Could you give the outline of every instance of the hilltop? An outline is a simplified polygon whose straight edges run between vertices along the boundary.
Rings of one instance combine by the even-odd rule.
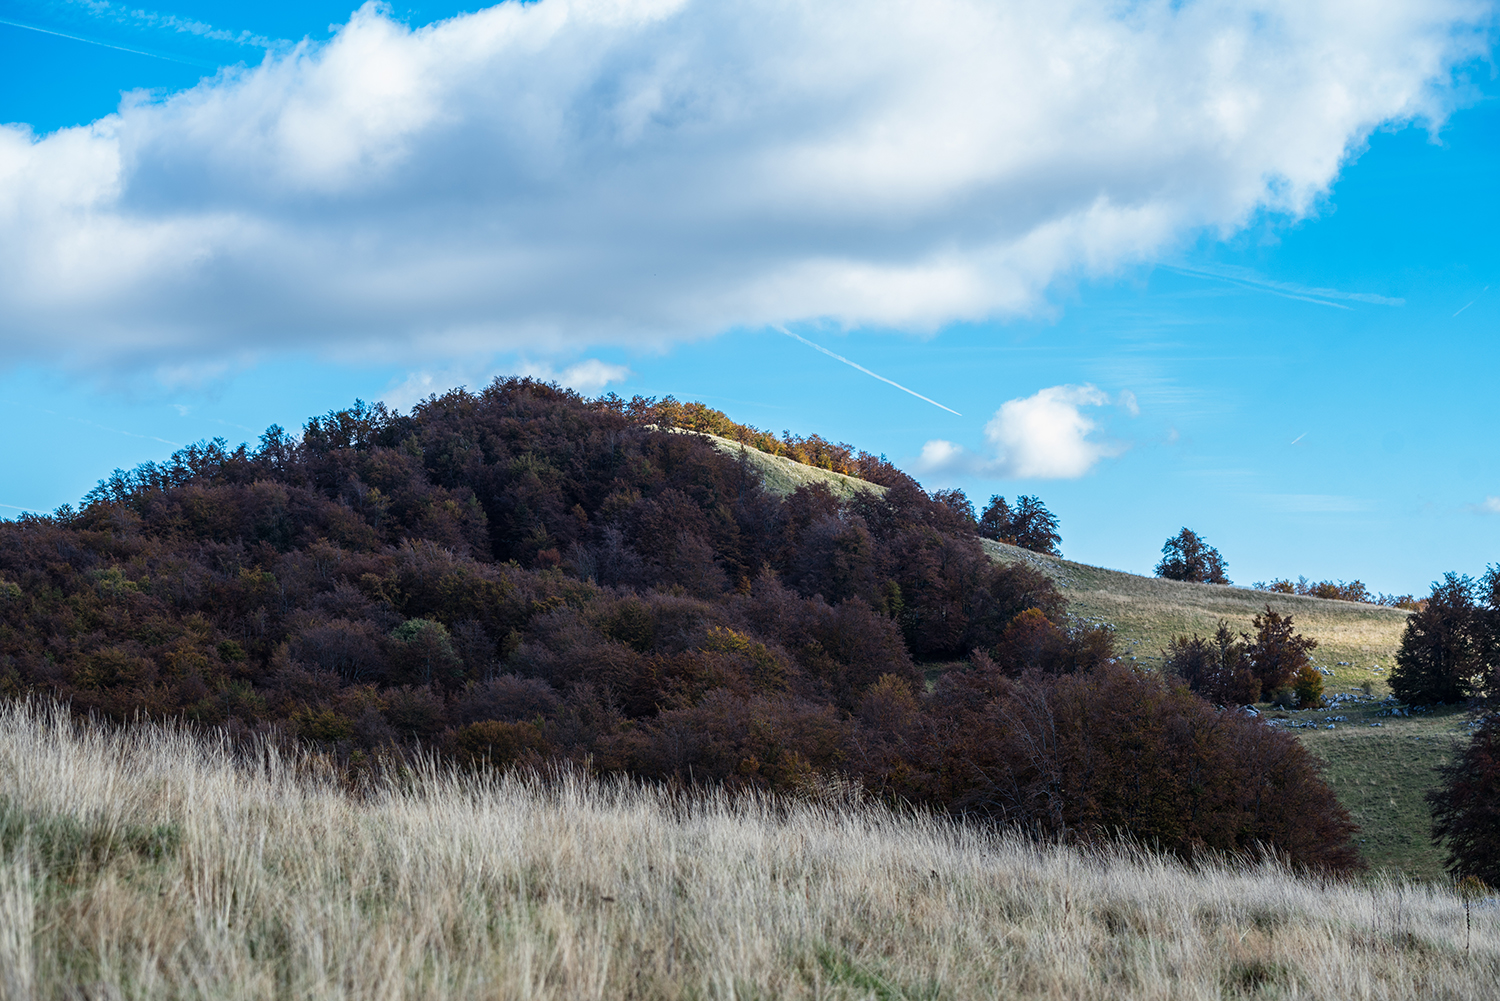
[[[760,476],[763,488],[779,497],[788,497],[801,487],[817,484],[827,487],[834,497],[841,501],[848,501],[861,492],[883,497],[887,487],[849,474],[819,467],[786,455],[769,453],[763,443],[737,441],[717,434],[685,428],[675,428],[679,433],[692,434],[710,443],[721,452],[746,462]]]
[[[1081,620],[1048,573],[986,553],[958,496],[929,492],[883,459],[813,436],[771,438],[690,404],[586,397],[516,378],[428,399],[405,415],[361,404],[311,419],[297,436],[272,427],[255,448],[210,442],[104,480],[78,509],[0,523],[0,694],[45,696],[120,722],[175,718],[234,736],[316,748],[355,770],[418,746],[468,768],[575,765],[639,779],[791,794],[822,782],[852,783],[885,799],[1075,839],[1119,831],[1183,856],[1274,848],[1299,868],[1342,872],[1360,864],[1347,815],[1295,740],[1118,662],[1114,632]],[[732,431],[723,440],[679,432],[687,419]],[[1039,758],[1033,721],[1057,734]]]

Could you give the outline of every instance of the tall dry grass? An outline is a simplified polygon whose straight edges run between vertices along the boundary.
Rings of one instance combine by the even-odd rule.
[[[1500,918],[1481,905],[1467,943],[1462,900],[1432,886],[1303,882],[1272,864],[1236,863],[1192,869],[1136,849],[1084,851],[1036,845],[1014,835],[859,804],[678,797],[634,784],[577,778],[465,777],[430,766],[352,796],[306,761],[288,761],[267,750],[250,762],[177,730],[143,726],[118,734],[76,725],[58,708],[14,703],[0,709],[0,992],[6,998],[1017,998],[1214,998],[1253,994],[1324,998],[1472,998],[1491,994],[1500,980]]]

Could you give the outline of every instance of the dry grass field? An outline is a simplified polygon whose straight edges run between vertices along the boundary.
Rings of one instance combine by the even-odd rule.
[[[637,785],[576,778],[465,777],[430,768],[371,783],[355,794],[310,760],[288,761],[268,752],[238,760],[223,745],[146,725],[116,734],[79,726],[58,709],[13,703],[0,707],[0,999],[167,998],[903,999],[908,998],[1476,998],[1500,983],[1500,908],[1480,900],[1467,926],[1463,901],[1442,888],[1385,879],[1351,882],[1302,880],[1270,863],[1239,862],[1192,869],[1128,847],[1088,851],[1036,845],[1016,836],[841,800],[690,799]]]
[[[1072,612],[1081,618],[1107,622],[1115,627],[1122,651],[1147,664],[1160,664],[1162,650],[1173,635],[1211,635],[1222,618],[1235,630],[1250,631],[1252,618],[1268,605],[1279,613],[1293,615],[1297,630],[1320,641],[1312,659],[1333,671],[1330,688],[1351,688],[1367,681],[1378,682],[1391,668],[1408,612],[1365,604],[1259,591],[1240,587],[1185,583],[1094,567],[985,540],[984,545],[994,558],[1006,561],[1025,561],[1043,570],[1062,586]]]

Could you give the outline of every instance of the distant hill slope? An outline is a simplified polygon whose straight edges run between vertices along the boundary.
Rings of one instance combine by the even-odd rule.
[[[1241,587],[1180,582],[1095,567],[984,539],[985,548],[997,561],[1029,563],[1051,576],[1067,596],[1071,612],[1080,618],[1107,622],[1116,628],[1121,652],[1146,663],[1160,664],[1162,651],[1173,635],[1211,635],[1222,618],[1232,629],[1249,631],[1252,618],[1266,607],[1293,616],[1297,631],[1319,640],[1313,662],[1334,671],[1332,683],[1342,689],[1369,680],[1382,681],[1391,669],[1408,613],[1404,610],[1366,604],[1276,593]]]

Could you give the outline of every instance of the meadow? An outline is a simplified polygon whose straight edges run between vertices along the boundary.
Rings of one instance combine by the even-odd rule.
[[[1191,868],[1128,844],[1090,849],[1041,845],[1009,832],[861,803],[845,789],[811,789],[801,798],[695,795],[575,774],[544,781],[524,773],[457,774],[429,763],[352,783],[312,757],[284,757],[265,747],[237,754],[224,741],[152,725],[105,731],[40,702],[8,702],[0,710],[0,987],[4,999],[61,998],[1226,998],[1473,998],[1500,982],[1500,912],[1491,900],[1466,903],[1446,888],[1385,877],[1354,881],[1300,878],[1268,860],[1223,860]]]

